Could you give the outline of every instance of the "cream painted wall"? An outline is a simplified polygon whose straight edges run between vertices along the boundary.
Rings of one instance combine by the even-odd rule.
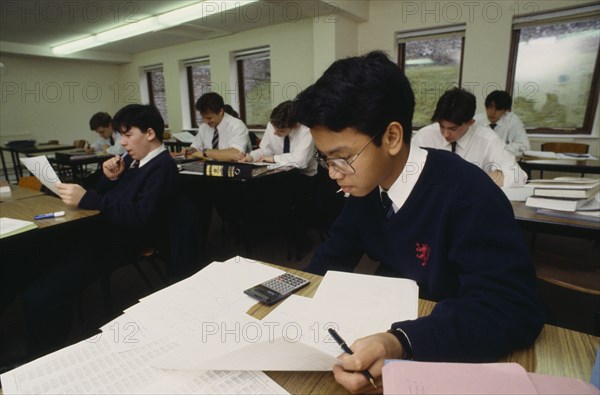
[[[242,50],[265,46],[269,46],[271,53],[271,75],[273,107],[283,100],[293,99],[300,90],[308,86],[313,80],[313,38],[312,19],[305,19],[297,22],[266,27],[224,37],[175,46],[159,50],[137,54],[131,63],[121,66],[121,76],[124,81],[140,80],[142,67],[161,63],[164,69],[167,98],[167,109],[171,131],[175,131],[190,127],[189,112],[185,110],[187,103],[187,88],[181,78],[183,60],[205,56],[210,58],[213,88],[224,97],[225,101],[237,109],[239,108],[234,80],[235,66],[232,56],[234,51]]]
[[[592,3],[588,0],[577,0],[559,1],[555,0],[477,1],[478,2],[441,0],[435,1],[405,1],[371,0],[368,21],[358,26],[358,53],[364,53],[374,49],[383,49],[396,59],[397,53],[395,34],[399,32],[462,24],[466,25],[464,58],[463,65],[463,86],[472,91],[478,97],[478,112],[484,110],[483,102],[487,93],[495,89],[505,89],[507,74],[510,45],[512,17],[517,13],[527,15],[527,13],[544,11]],[[590,145],[590,151],[598,155],[600,150],[599,141],[599,113],[597,112],[595,124],[592,129],[592,135],[579,137],[537,136],[531,138],[535,148],[542,142],[550,140],[557,141],[579,141]]]
[[[42,142],[57,138],[61,143],[71,143],[76,139],[95,140],[98,136],[89,129],[89,119],[95,112],[102,111],[113,113],[121,107],[128,97],[130,101],[135,97],[138,85],[126,85],[120,78],[120,67],[116,65],[102,64],[87,62],[16,56],[3,54],[0,60],[6,67],[0,78],[0,142],[4,143],[8,140],[16,139],[15,136],[24,135]]]

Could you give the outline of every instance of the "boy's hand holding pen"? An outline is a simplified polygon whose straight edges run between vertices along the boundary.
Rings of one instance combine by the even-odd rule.
[[[103,169],[105,176],[111,180],[115,180],[125,169],[125,163],[124,158],[128,157],[128,152],[126,152],[120,156],[116,155],[113,159],[106,161],[103,165]]]

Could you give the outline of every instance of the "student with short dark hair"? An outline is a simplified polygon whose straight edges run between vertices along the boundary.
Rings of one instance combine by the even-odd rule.
[[[284,101],[274,108],[271,113],[270,119],[260,144],[259,148],[246,155],[241,160],[248,162],[261,162],[276,163],[282,165],[288,165],[300,169],[301,174],[311,177],[315,175],[317,171],[317,163],[314,157],[315,151],[313,142],[308,128],[297,121],[293,112],[292,101]]]
[[[150,105],[131,104],[121,109],[114,117],[113,124],[122,135],[120,142],[127,151],[125,158],[117,155],[103,163],[103,174],[96,188],[87,190],[79,185],[62,183],[57,185],[60,197],[66,205],[100,211],[98,224],[80,242],[67,251],[49,252],[45,259],[50,260],[46,271],[32,283],[23,295],[24,307],[28,325],[28,336],[30,351],[34,353],[60,346],[67,338],[71,320],[64,304],[102,274],[125,263],[132,263],[142,251],[150,247],[157,248],[164,246],[168,225],[170,205],[177,193],[177,167],[163,143],[164,122],[158,110]],[[47,330],[51,327],[62,328],[61,330]]]
[[[505,145],[491,129],[478,123],[473,119],[476,107],[476,100],[473,94],[463,89],[454,88],[445,92],[438,101],[431,120],[436,123],[421,128],[416,134],[413,142],[421,147],[435,148],[451,151],[484,170],[494,181],[499,187],[510,187],[524,185],[527,179],[527,175],[519,166],[514,156],[504,149]]]
[[[332,366],[335,379],[351,392],[373,392],[373,387],[359,371],[368,370],[381,390],[381,370],[385,359],[404,358],[425,361],[494,361],[514,350],[529,346],[535,341],[544,323],[543,309],[536,296],[534,268],[510,204],[500,189],[477,167],[448,152],[411,146],[411,124],[415,101],[410,85],[400,68],[383,53],[373,52],[363,56],[335,61],[314,84],[299,94],[295,102],[299,121],[309,127],[322,165],[329,169],[329,174],[349,196],[342,212],[330,231],[330,236],[316,251],[307,270],[322,275],[328,270],[352,270],[363,254],[380,263],[378,273],[412,279],[418,283],[421,298],[438,301],[430,316],[407,321],[395,321],[391,316],[389,330],[356,340],[349,346],[355,353],[340,356],[341,365]]]
[[[475,116],[475,119],[478,124],[487,126],[494,130],[501,140],[505,142],[505,149],[516,156],[522,155],[526,151],[530,149],[530,143],[524,125],[516,114],[512,112],[512,97],[506,91],[495,90],[488,95],[485,100],[486,113]]]
[[[218,94],[214,92],[210,92],[201,96],[196,103],[196,108],[200,113],[204,121],[200,127],[190,147],[183,150],[184,155],[188,155],[199,158],[206,158],[225,161],[238,161],[240,154],[245,154],[250,151],[250,142],[248,129],[244,123],[239,119],[231,115],[225,111],[225,104],[222,97]]]
[[[124,153],[125,151],[123,147],[120,143],[120,133],[119,133],[113,129],[111,116],[105,112],[98,112],[92,116],[89,122],[90,130],[98,133],[99,137],[95,142],[86,147],[86,150],[91,153],[104,153],[120,155]]]

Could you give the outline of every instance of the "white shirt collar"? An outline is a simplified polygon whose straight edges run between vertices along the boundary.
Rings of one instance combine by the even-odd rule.
[[[412,191],[423,170],[427,157],[428,152],[416,145],[411,144],[407,162],[399,177],[394,182],[387,192],[393,204],[394,212],[397,212],[403,205]],[[380,185],[379,189],[381,194],[383,190]]]
[[[139,161],[139,167],[142,167],[152,159],[160,154],[161,152],[166,150],[166,148],[164,144],[160,144],[162,145],[151,151],[143,158]]]

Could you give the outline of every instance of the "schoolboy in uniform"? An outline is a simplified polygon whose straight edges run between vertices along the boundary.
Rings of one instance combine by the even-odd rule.
[[[295,103],[299,121],[309,127],[322,164],[329,168],[329,174],[349,196],[342,213],[330,231],[330,238],[318,247],[307,270],[321,275],[329,269],[351,270],[364,253],[381,264],[379,272],[416,280],[419,286],[420,297],[438,302],[430,315],[409,321],[390,322],[389,330],[356,340],[350,347],[355,355],[340,355],[341,364],[333,367],[334,378],[351,392],[381,391],[381,369],[386,358],[410,358],[423,361],[493,361],[515,349],[531,346],[544,324],[543,310],[536,296],[534,269],[520,230],[516,224],[510,203],[501,191],[483,171],[454,154],[440,150],[424,149],[410,144],[414,99],[410,84],[400,69],[382,52],[373,52],[367,55],[335,61],[315,84],[301,92]],[[374,389],[360,371],[367,369],[375,378],[379,389]]]
[[[131,104],[121,109],[114,117],[113,124],[121,134],[121,142],[128,155],[124,158],[117,155],[103,163],[103,175],[96,188],[87,190],[76,184],[57,184],[59,195],[65,204],[85,209],[100,210],[100,221],[84,241],[71,250],[57,253],[53,258],[56,262],[48,266],[48,270],[31,284],[23,296],[26,317],[28,324],[30,352],[35,353],[59,346],[66,338],[72,317],[65,310],[64,301],[74,296],[102,274],[123,263],[133,262],[145,248],[161,246],[166,238],[170,204],[177,191],[177,167],[163,144],[164,121],[156,108],[149,105]]]
[[[120,143],[121,134],[113,129],[111,116],[105,112],[98,112],[92,116],[89,122],[90,129],[98,134],[99,138],[93,143],[89,145],[86,149],[89,153],[105,153],[119,155],[123,154],[126,151]]]
[[[414,144],[424,147],[448,150],[454,152],[461,157],[483,169],[494,181],[499,187],[511,187],[524,185],[527,179],[527,175],[519,166],[514,156],[509,151],[505,150],[505,144],[490,128],[476,122],[473,118],[476,107],[476,100],[473,94],[463,89],[454,88],[445,92],[439,99],[432,119],[435,123],[424,127],[417,132],[413,139]]]
[[[260,144],[259,148],[244,156],[242,160],[246,162],[265,162],[291,166],[300,169],[300,173],[309,177],[315,176],[317,169],[317,163],[314,156],[315,150],[311,135],[309,129],[305,126],[297,122],[294,115],[291,101],[284,101],[274,108],[270,116],[270,121],[268,124]]]
[[[511,111],[512,107],[512,97],[506,91],[495,90],[488,95],[485,100],[486,113],[476,115],[475,119],[478,124],[487,126],[494,130],[501,140],[505,142],[505,149],[512,153],[513,155],[518,156],[522,155],[525,151],[530,149],[530,143],[524,125],[516,114]]]
[[[218,94],[214,92],[210,92],[201,96],[196,103],[196,108],[200,113],[204,122],[200,127],[190,147],[183,150],[184,155],[199,158],[206,158],[224,161],[238,161],[240,154],[245,154],[250,151],[250,144],[249,133],[247,128],[243,121],[229,114],[225,110],[225,105],[222,97]]]

